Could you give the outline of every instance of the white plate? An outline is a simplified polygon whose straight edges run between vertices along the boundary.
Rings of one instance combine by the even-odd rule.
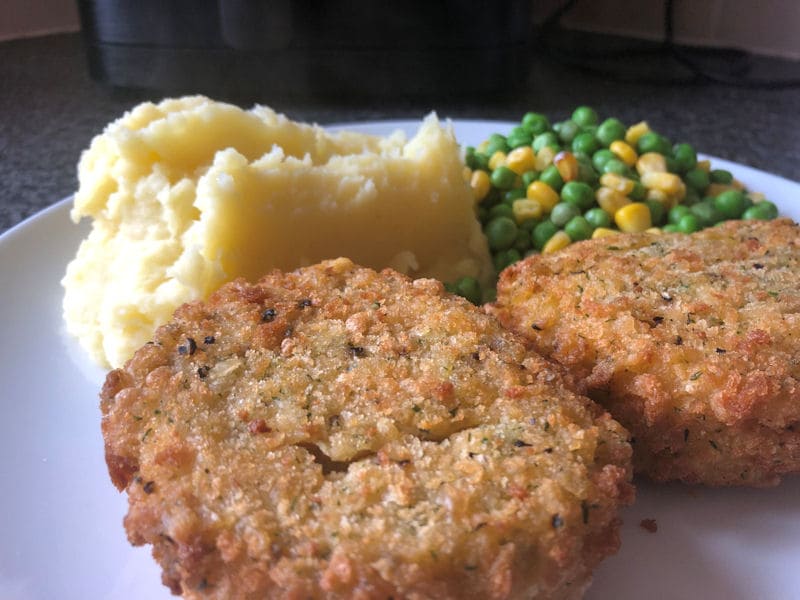
[[[68,220],[69,200],[64,200],[0,236],[0,303],[3,319],[0,371],[2,414],[0,455],[0,600],[168,599],[170,595],[160,583],[160,574],[147,549],[130,547],[121,524],[127,500],[112,487],[104,464],[97,395],[104,373],[89,362],[75,342],[65,335],[61,317],[61,276],[88,227],[74,225]],[[795,477],[772,489],[715,489],[639,484],[637,504],[623,512],[622,550],[599,567],[586,599],[701,598],[708,600],[782,599],[800,596],[800,478]],[[781,208],[782,213],[800,221],[800,184],[739,165],[712,158],[714,166],[729,169],[752,189],[762,191]],[[457,120],[455,130],[462,143],[476,144],[494,131],[507,131],[513,124]],[[413,132],[418,122],[359,123],[348,128],[384,135],[398,126]],[[638,525],[643,518],[656,519],[659,531],[650,534]]]

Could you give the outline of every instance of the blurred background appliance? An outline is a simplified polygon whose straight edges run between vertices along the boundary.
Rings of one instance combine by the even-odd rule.
[[[527,83],[524,75],[531,29],[530,0],[200,0],[78,0],[80,19],[93,78],[118,86],[146,88],[169,92],[190,89],[216,93],[257,92],[273,96],[359,96],[382,97],[389,95],[489,94]]]

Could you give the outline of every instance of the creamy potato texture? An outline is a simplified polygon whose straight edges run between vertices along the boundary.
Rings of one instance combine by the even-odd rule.
[[[410,141],[400,132],[385,138],[350,132],[330,133],[317,126],[294,122],[261,105],[248,111],[201,97],[187,97],[140,105],[107,127],[83,154],[79,164],[79,185],[71,215],[75,221],[88,216],[93,226],[64,275],[64,314],[68,329],[101,365],[122,365],[183,302],[203,298],[226,281],[241,275],[253,281],[273,268],[291,269],[341,255],[370,268],[391,267],[415,277],[433,277],[446,281],[470,274],[485,283],[492,277],[491,259],[474,213],[471,193],[463,177],[463,164],[454,134],[431,114]]]

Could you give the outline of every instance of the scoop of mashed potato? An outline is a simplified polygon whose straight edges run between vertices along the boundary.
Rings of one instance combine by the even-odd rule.
[[[79,187],[71,214],[75,222],[86,216],[93,219],[91,232],[81,245],[64,278],[64,314],[67,327],[100,365],[121,366],[183,302],[204,298],[223,283],[241,275],[253,281],[273,268],[291,269],[341,255],[372,268],[392,267],[414,277],[433,277],[446,281],[469,275],[486,282],[493,276],[490,255],[474,213],[471,193],[463,178],[463,161],[452,131],[431,114],[423,121],[417,134],[409,141],[401,131],[385,138],[350,132],[331,133],[317,126],[294,122],[262,105],[248,111],[198,96],[142,104],[108,126],[82,155],[79,165]]]

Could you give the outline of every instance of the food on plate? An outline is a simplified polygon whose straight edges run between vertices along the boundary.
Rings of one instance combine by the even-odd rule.
[[[271,268],[292,268],[343,255],[375,268],[390,267],[416,277],[432,277],[449,281],[468,276],[484,284],[494,276],[489,253],[474,211],[474,201],[465,177],[461,152],[450,128],[431,115],[423,121],[417,134],[409,140],[400,132],[385,138],[350,132],[331,133],[319,127],[291,121],[260,105],[248,111],[198,96],[142,104],[109,125],[82,156],[72,219],[91,218],[93,227],[64,276],[64,314],[68,328],[99,363],[120,366],[182,302],[203,298],[224,282],[239,276],[255,279]]]
[[[783,475],[800,471],[800,227],[786,218],[772,221],[733,221],[689,235],[620,235],[573,244],[557,254],[532,256],[508,268],[500,277],[497,302],[489,310],[506,326],[528,338],[536,350],[567,367],[585,386],[587,392],[633,433],[634,467],[657,481],[673,480],[714,485],[775,485]]]
[[[554,124],[543,114],[530,112],[506,135],[495,133],[477,147],[466,147],[466,158],[478,214],[487,237],[497,272],[531,253],[549,253],[559,250],[576,241],[623,232],[661,231],[689,233],[731,219],[772,219],[778,215],[776,206],[760,194],[748,192],[726,169],[714,169],[708,160],[698,160],[694,147],[685,143],[672,144],[667,138],[651,130],[646,121],[627,126],[614,117],[602,121],[590,106],[577,107],[569,119]]]
[[[632,501],[629,434],[594,402],[573,392],[555,368],[477,307],[445,292],[439,281],[409,278],[388,269],[379,273],[339,258],[289,273],[274,271],[253,285],[240,279],[223,286],[205,302],[186,303],[123,368],[110,372],[102,391],[103,432],[109,471],[114,484],[130,496],[125,525],[132,544],[152,544],[167,586],[189,598],[580,598],[597,563],[619,547],[617,508]]]

